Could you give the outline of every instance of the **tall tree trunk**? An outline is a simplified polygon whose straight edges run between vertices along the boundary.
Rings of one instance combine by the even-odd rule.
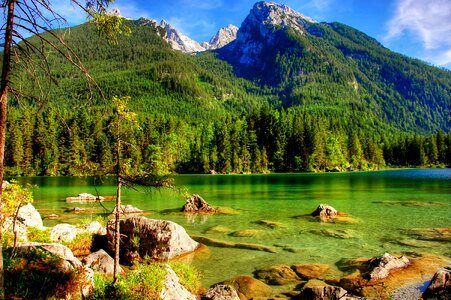
[[[7,105],[10,82],[11,64],[13,34],[14,12],[15,4],[16,0],[9,0],[7,3],[8,10],[6,27],[4,41],[3,64],[1,77],[0,100],[0,218],[3,219],[3,206],[2,197],[3,187],[2,187],[4,172],[4,163],[5,145],[6,133],[7,111]],[[2,229],[0,225],[0,299],[4,299],[5,294],[4,287],[3,249],[2,248]]]
[[[121,199],[121,178],[119,175],[117,178],[117,185],[116,204],[115,225],[115,235],[114,233],[115,240],[115,244],[114,242],[115,248],[115,255],[114,259],[113,284],[117,282],[118,276],[119,265],[120,237],[120,221]]]

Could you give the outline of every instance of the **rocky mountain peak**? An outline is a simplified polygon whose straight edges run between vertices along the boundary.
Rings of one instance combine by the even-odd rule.
[[[205,51],[205,48],[203,47],[197,42],[191,39],[187,36],[183,34],[176,29],[170,24],[163,20],[162,19],[159,26],[165,30],[166,32],[164,39],[170,43],[173,49],[179,50],[186,53],[191,53],[196,52]]]
[[[238,33],[238,29],[239,28],[234,25],[231,24],[226,27],[221,28],[212,38],[209,42],[205,42],[201,45],[206,49],[216,49],[221,48],[236,39],[237,31]]]
[[[248,16],[243,23],[243,25],[258,25],[261,29],[262,36],[265,36],[266,27],[279,26],[283,28],[289,26],[302,33],[304,32],[305,25],[309,23],[316,23],[315,20],[300,13],[283,4],[279,4],[274,2],[257,2],[253,7]]]

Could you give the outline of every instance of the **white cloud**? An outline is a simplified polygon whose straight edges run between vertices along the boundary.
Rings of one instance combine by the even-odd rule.
[[[215,23],[211,23],[206,19],[199,19],[195,22],[189,18],[188,19],[182,18],[174,17],[167,20],[166,21],[179,31],[184,34],[191,38],[196,40],[199,42],[203,42],[203,41],[211,38],[212,36],[211,32],[219,29]]]
[[[450,63],[451,47],[451,1],[447,0],[398,0],[397,5],[396,13],[388,23],[388,30],[384,40],[388,44],[401,38],[406,35],[412,35],[421,41],[425,51],[424,57],[436,64],[443,65],[444,62]]]

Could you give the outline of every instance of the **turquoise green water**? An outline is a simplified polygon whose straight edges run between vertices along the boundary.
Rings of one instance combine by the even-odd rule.
[[[451,256],[450,242],[435,242],[415,241],[407,233],[407,229],[420,228],[451,227],[451,169],[426,169],[352,173],[244,175],[181,175],[176,177],[176,185],[186,187],[191,194],[198,193],[212,205],[233,208],[239,214],[190,217],[176,213],[186,202],[181,195],[168,190],[150,191],[126,189],[123,194],[123,202],[145,210],[149,217],[171,220],[183,226],[191,235],[200,235],[237,243],[255,243],[275,247],[276,253],[249,250],[209,247],[209,252],[192,258],[192,263],[203,272],[205,286],[237,275],[250,274],[256,269],[280,263],[327,263],[332,266],[342,258],[381,256],[384,252],[397,253],[410,251],[430,253]],[[52,213],[60,215],[62,219],[54,220],[44,219],[44,224],[50,226],[60,222],[78,223],[82,219],[95,219],[102,208],[97,204],[66,204],[65,198],[83,192],[95,194],[97,189],[100,195],[115,195],[113,182],[98,182],[92,178],[48,177],[44,178],[20,178],[20,182],[28,182],[40,186],[34,191],[35,205],[44,217]],[[322,223],[307,216],[321,203],[328,204],[352,216],[356,223]],[[244,229],[256,229],[258,234],[250,237],[234,237],[229,233]],[[75,215],[64,211],[76,206],[92,209],[92,214]],[[224,233],[207,233],[208,229],[219,224],[229,229]],[[281,226],[274,229],[258,224],[260,220],[279,222]],[[108,209],[112,209],[113,203],[103,203]]]

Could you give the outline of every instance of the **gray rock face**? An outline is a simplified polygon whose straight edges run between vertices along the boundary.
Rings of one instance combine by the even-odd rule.
[[[148,256],[151,258],[161,260],[167,260],[196,250],[199,244],[188,235],[183,227],[171,221],[150,219],[143,217],[135,217],[122,220],[120,223],[121,243],[121,249],[122,255],[125,260],[129,261],[138,256],[143,257]],[[107,231],[109,246],[113,251],[114,243],[114,219],[108,223]]]
[[[240,298],[237,293],[235,289],[232,286],[228,285],[218,284],[208,290],[205,296],[206,300],[240,300]]]
[[[102,235],[106,235],[106,228],[100,224],[101,223],[97,221],[93,221],[83,226],[82,230],[85,232],[88,232],[94,234]]]
[[[163,38],[171,45],[173,49],[181,51],[185,53],[189,53],[205,51],[205,48],[203,47],[197,42],[185,35],[180,32],[168,23],[162,19],[159,26],[165,30],[167,34]]]
[[[221,28],[212,38],[208,43],[206,42],[202,43],[202,45],[205,49],[210,50],[221,48],[236,39],[239,28],[234,25],[231,24],[226,27]]]
[[[92,253],[83,259],[82,262],[86,267],[90,268],[94,271],[107,275],[114,275],[114,260],[109,254],[102,249],[98,251],[93,253]],[[123,274],[124,270],[120,267],[117,273]]]
[[[249,66],[261,63],[259,58],[264,48],[268,45],[274,45],[275,31],[286,27],[290,27],[299,32],[304,34],[307,24],[316,23],[316,21],[297,12],[285,5],[278,4],[271,2],[257,2],[238,30],[236,39],[228,45],[228,52],[233,53],[233,60],[242,65]]]
[[[41,229],[43,228],[43,222],[40,214],[31,203],[22,206],[19,210],[18,216],[18,220],[28,227],[35,227]]]
[[[197,300],[197,297],[189,292],[184,286],[180,284],[178,277],[169,265],[164,265],[167,272],[163,286],[160,296],[160,300]]]
[[[213,207],[208,204],[202,197],[196,194],[192,195],[194,196],[189,197],[186,201],[185,205],[183,206],[181,210],[182,212],[191,213],[215,213],[217,210]]]
[[[410,260],[404,256],[399,257],[395,257],[389,254],[390,253],[385,253],[382,257],[378,258],[374,258],[370,260],[370,266],[375,267],[369,274],[370,279],[373,280],[383,279],[387,277],[393,270],[405,268],[411,264]]]
[[[447,300],[451,299],[451,269],[450,267],[438,270],[434,275],[429,285],[423,294],[423,299],[433,300],[437,299]]]
[[[51,230],[50,235],[51,240],[56,242],[61,241],[68,242],[74,239],[80,231],[81,230],[74,225],[68,224],[63,223],[65,224],[58,224],[54,226]]]

